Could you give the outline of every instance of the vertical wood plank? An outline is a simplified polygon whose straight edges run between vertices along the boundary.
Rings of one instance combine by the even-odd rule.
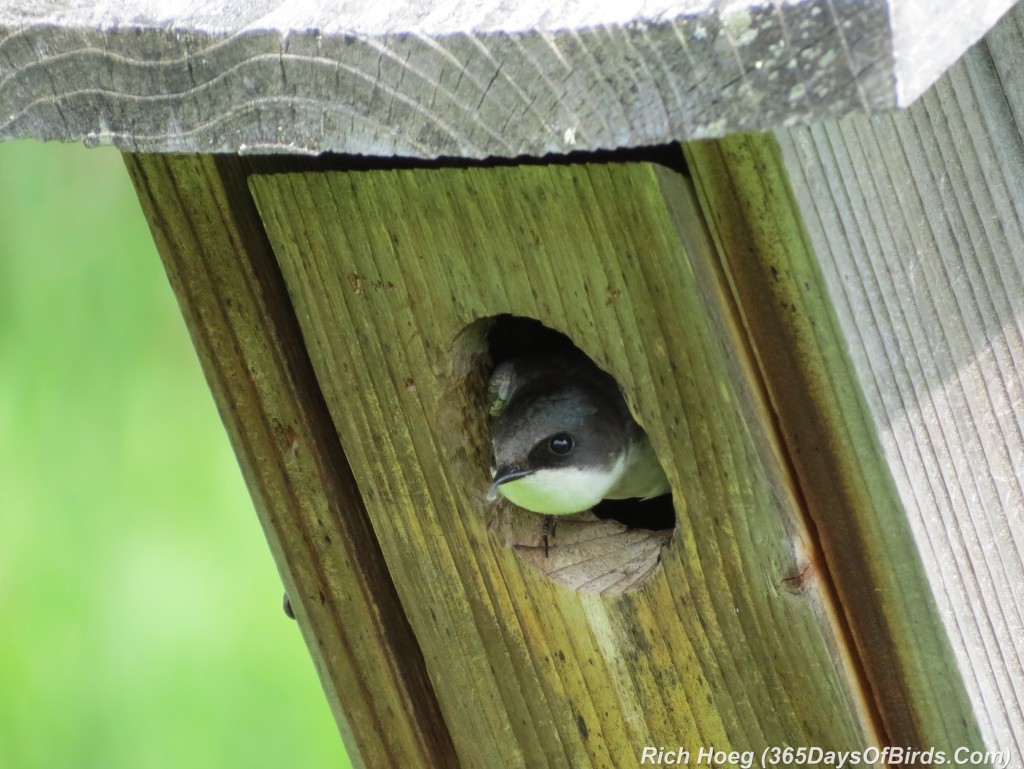
[[[246,186],[247,163],[237,158],[127,155],[126,162],[241,467],[303,633],[354,765],[372,767],[413,766],[454,767],[458,764],[418,648],[375,539],[313,373],[278,270]]]
[[[849,340],[854,367],[924,566],[987,745],[1024,759],[1024,497],[1024,92],[1019,75],[1024,46],[1024,7],[1019,6],[908,112],[780,132],[778,138],[842,331]]]
[[[626,766],[638,764],[643,745],[756,751],[789,743],[859,749],[874,740],[829,597],[812,579],[803,591],[789,592],[787,582],[815,556],[750,360],[692,190],[682,175],[647,164],[583,165],[259,175],[249,181],[283,273],[316,372],[391,573],[420,645],[464,766]],[[556,586],[528,568],[487,530],[487,434],[483,387],[487,364],[483,348],[465,350],[463,333],[471,323],[503,312],[529,316],[566,333],[619,380],[669,472],[680,520],[674,543],[663,552],[662,567],[640,591],[620,597],[578,595]]]
[[[777,420],[778,429],[798,480],[807,515],[823,550],[826,572],[838,596],[886,744],[941,749],[951,757],[960,746],[980,747],[981,742],[957,666],[936,611],[914,540],[846,348],[847,341],[835,317],[831,299],[792,194],[779,148],[771,135],[748,135],[686,145],[687,158],[740,307]]]

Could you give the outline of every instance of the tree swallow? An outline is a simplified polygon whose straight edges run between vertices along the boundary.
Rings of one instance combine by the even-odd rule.
[[[499,364],[489,380],[488,395],[493,416],[492,441],[495,467],[488,499],[500,494],[521,508],[548,515],[564,515],[586,511],[604,499],[653,498],[670,492],[669,483],[645,432],[633,418],[616,381],[578,350],[563,353],[526,355]]]

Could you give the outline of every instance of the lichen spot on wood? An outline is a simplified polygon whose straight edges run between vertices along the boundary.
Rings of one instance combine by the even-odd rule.
[[[477,403],[477,425],[468,429],[480,444],[479,483],[485,492],[481,506],[488,518],[489,529],[532,567],[551,578],[581,592],[616,594],[636,588],[655,572],[662,548],[670,542],[675,525],[675,512],[665,473],[645,434],[628,409],[618,382],[565,335],[531,318],[500,314],[468,325],[456,342],[454,360],[462,374],[469,401]]]

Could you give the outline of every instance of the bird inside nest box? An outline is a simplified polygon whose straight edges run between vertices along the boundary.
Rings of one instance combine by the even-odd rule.
[[[702,528],[688,516],[742,507],[743,478],[728,467],[756,407],[745,390],[744,367],[732,345],[735,330],[711,243],[690,184],[672,156],[668,163],[611,162],[439,169],[372,170],[257,176],[249,180],[307,339],[315,369],[381,539],[416,549],[411,534],[439,536],[450,547],[478,547],[490,528],[494,539],[561,583],[586,592],[616,593],[635,588],[653,574],[679,523],[687,540]],[[487,390],[497,374],[541,354],[546,365],[595,388],[608,407],[596,408],[583,430],[607,429],[612,412],[619,425],[578,447],[579,434],[554,429],[539,438],[562,440],[582,472],[556,476],[543,495],[558,497],[568,477],[586,503],[539,501],[537,489],[552,472],[526,474],[523,466],[496,468],[494,429],[508,434],[510,418],[497,415]],[[520,473],[506,485],[491,485],[495,470]],[[518,398],[512,407],[520,420],[538,416]]]
[[[810,655],[827,674],[801,684],[811,698],[794,709],[796,720],[773,732],[781,740],[826,738],[851,745],[860,739],[856,709],[820,709],[820,701],[851,702],[832,637],[811,591],[797,599],[781,585],[801,567],[799,511],[771,436],[719,261],[690,182],[681,168],[656,162],[585,162],[484,167],[351,170],[251,176],[249,184],[284,277],[319,382],[379,544],[447,715],[463,712],[466,691],[481,701],[543,701],[568,683],[539,685],[529,660],[567,659],[566,647],[608,664],[580,697],[608,691],[611,698],[598,712],[618,713],[635,685],[699,711],[716,712],[740,702],[777,702]],[[573,418],[585,418],[591,397],[607,405],[602,428],[554,429],[533,443],[556,453],[602,429],[628,438],[626,449],[598,462],[592,446],[582,465],[607,469],[637,450],[647,459],[631,469],[642,484],[618,495],[619,475],[597,495],[591,514],[566,507],[548,511],[530,493],[502,495],[494,472],[526,475],[526,466],[497,467],[503,456],[501,411],[494,396],[511,364],[543,352],[548,395],[559,390],[559,372],[574,383]],[[709,740],[683,712],[658,716],[661,727],[629,739]],[[760,675],[721,683],[716,661],[739,655]],[[638,660],[633,683],[615,676],[616,658],[643,648],[658,670]],[[512,387],[506,406],[542,433],[536,404],[518,403]],[[469,707],[462,720],[467,747],[490,723]],[[580,722],[572,706],[556,709],[575,733]],[[661,505],[656,515],[639,516],[646,505]],[[616,496],[655,497],[650,501],[604,499]],[[544,512],[561,512],[552,531]]]

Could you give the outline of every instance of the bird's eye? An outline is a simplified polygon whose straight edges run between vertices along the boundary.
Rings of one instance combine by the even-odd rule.
[[[561,433],[550,438],[548,446],[549,450],[554,454],[559,455],[567,455],[574,449],[574,440],[571,435],[565,433]]]

